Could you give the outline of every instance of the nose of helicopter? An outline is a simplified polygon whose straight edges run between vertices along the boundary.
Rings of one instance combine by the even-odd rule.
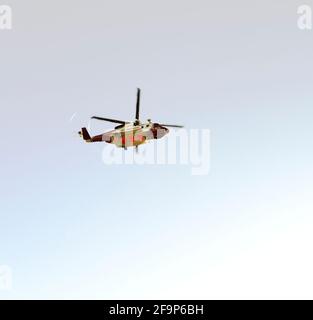
[[[160,125],[158,129],[159,130],[165,132],[163,133],[168,133],[169,131],[169,129],[167,127]]]
[[[161,138],[167,134],[168,134],[169,130],[169,129],[165,127],[158,124],[155,124],[154,129],[154,137],[157,139]]]

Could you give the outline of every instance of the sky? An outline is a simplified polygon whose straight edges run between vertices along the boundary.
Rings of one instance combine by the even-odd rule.
[[[300,30],[297,26],[297,7],[304,4],[302,0],[253,1],[249,0],[226,1],[183,0],[133,1],[31,0],[25,1],[1,0],[0,4],[10,5],[13,13],[13,30],[0,30],[1,165],[0,170],[0,266],[9,268],[12,279],[12,289],[0,291],[0,299],[313,299],[312,212],[313,163],[312,136],[313,30]],[[89,124],[91,133],[98,134],[111,128],[109,123],[89,123],[90,116],[95,115],[120,119],[134,119],[136,87],[142,88],[141,116],[159,122],[184,124],[187,129],[210,129],[210,171],[208,175],[192,176],[189,165],[106,165],[103,160],[104,144],[86,144],[76,135],[80,128]],[[313,0],[305,3],[313,7]],[[0,272],[0,283],[5,274]]]

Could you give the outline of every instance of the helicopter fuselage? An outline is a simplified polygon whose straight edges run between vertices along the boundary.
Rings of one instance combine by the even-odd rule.
[[[86,133],[83,132],[82,134],[86,142],[102,142],[102,141],[116,145],[118,147],[125,148],[129,147],[138,146],[147,142],[148,140],[159,139],[166,135],[169,131],[166,127],[158,126],[152,123],[140,124],[136,125],[132,123],[128,123],[117,127],[115,129],[105,133],[91,137],[86,137]]]

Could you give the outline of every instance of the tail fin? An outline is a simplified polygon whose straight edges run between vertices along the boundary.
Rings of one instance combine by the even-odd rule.
[[[80,130],[82,131],[78,133],[83,137],[83,139],[86,141],[91,141],[91,138],[86,128],[85,127]]]

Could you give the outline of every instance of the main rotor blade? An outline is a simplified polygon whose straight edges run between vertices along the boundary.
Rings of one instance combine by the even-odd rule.
[[[136,110],[136,114],[135,119],[138,120],[139,120],[140,106],[140,99],[141,91],[138,87],[137,90],[137,97]]]
[[[94,116],[90,118],[93,119],[105,121],[112,122],[112,123],[125,124],[127,123],[127,121],[117,120],[115,119],[105,118]]]
[[[161,126],[168,127],[178,128],[182,128],[185,126],[178,125],[164,124],[160,124]]]

